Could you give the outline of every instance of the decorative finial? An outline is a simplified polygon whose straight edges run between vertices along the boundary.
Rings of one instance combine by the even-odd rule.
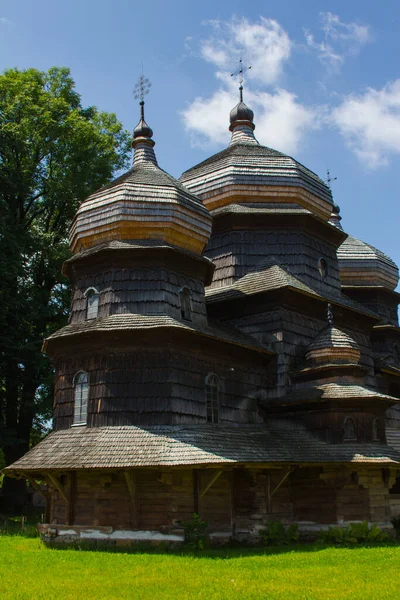
[[[327,309],[327,320],[330,327],[333,327],[334,323],[334,318],[333,314],[332,305],[329,303],[328,302]]]
[[[328,170],[327,168],[327,176],[325,181],[329,188],[331,189],[331,184],[332,182],[337,180],[337,177],[331,177],[329,168]]]
[[[151,84],[150,80],[143,75],[143,68],[142,73],[138,79],[133,91],[134,97],[136,99],[140,99],[140,120],[133,133],[133,142],[132,144],[135,150],[133,165],[138,166],[139,164],[148,166],[157,165],[157,161],[154,152],[153,147],[155,143],[152,139],[153,131],[144,119],[144,96],[148,94],[150,90]]]
[[[144,120],[144,96],[148,94],[150,90],[152,84],[149,79],[144,76],[142,72],[134,88],[133,93],[135,99],[140,99],[141,113],[141,119]]]
[[[238,76],[239,89],[240,95],[240,102],[243,102],[243,80],[244,82],[243,73],[243,65],[242,58],[240,58],[239,61],[239,68],[231,74],[232,78],[234,76]],[[251,66],[249,66],[244,68],[247,70],[251,69]]]

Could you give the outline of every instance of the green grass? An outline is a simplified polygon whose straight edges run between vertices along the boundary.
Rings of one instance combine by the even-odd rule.
[[[328,548],[301,548],[294,550],[233,550],[205,551],[196,555],[184,554],[139,553],[135,554],[48,549],[37,539],[29,539],[18,536],[1,536],[0,541],[0,593],[2,600],[42,600],[131,599],[138,600],[191,599],[200,600],[227,599],[254,600],[287,600],[342,599],[361,600],[400,599],[398,572],[400,561],[400,546],[350,549]]]

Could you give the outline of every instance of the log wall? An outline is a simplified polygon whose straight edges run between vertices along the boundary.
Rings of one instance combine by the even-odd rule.
[[[128,486],[126,472],[77,472],[71,497],[72,506],[68,506],[57,490],[52,491],[50,522],[53,525],[100,526],[118,529],[160,531],[166,533],[182,529],[183,522],[192,518],[194,512],[199,512],[201,518],[208,522],[208,534],[225,533],[239,538],[256,536],[269,520],[279,520],[285,523],[297,522],[303,527],[365,520],[382,524],[389,522],[395,506],[388,494],[394,477],[384,469],[318,467],[298,468],[288,474],[288,468],[274,469],[237,467],[216,469],[145,469],[128,471],[133,485]]]

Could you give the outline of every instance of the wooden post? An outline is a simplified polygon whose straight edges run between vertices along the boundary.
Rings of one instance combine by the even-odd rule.
[[[76,473],[77,472],[73,471],[69,473],[69,479],[67,493],[68,491],[67,498],[68,496],[66,511],[66,525],[72,525],[74,521],[74,505],[76,486]]]
[[[138,518],[137,514],[137,503],[136,499],[137,495],[136,490],[136,482],[135,473],[132,471],[124,471],[126,481],[130,496],[131,502],[132,525],[136,530]]]
[[[199,473],[197,469],[193,469],[193,485],[194,513],[200,514],[199,513],[199,476],[198,478]]]

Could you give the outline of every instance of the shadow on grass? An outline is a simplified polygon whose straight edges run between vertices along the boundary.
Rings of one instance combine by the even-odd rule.
[[[202,550],[194,550],[186,547],[174,548],[160,545],[153,547],[143,544],[136,544],[132,547],[104,546],[104,543],[98,545],[84,541],[66,546],[54,544],[47,547],[61,551],[70,551],[97,552],[115,554],[131,554],[185,557],[190,557],[198,559],[212,559],[225,560],[257,556],[263,556],[278,555],[290,553],[316,553],[326,549],[339,548],[344,548],[354,550],[362,548],[374,549],[379,548],[400,547],[400,542],[394,540],[386,543],[374,544],[360,544],[349,546],[335,546],[320,542],[308,543],[299,543],[282,546],[245,546],[241,545],[218,548],[206,548]]]

